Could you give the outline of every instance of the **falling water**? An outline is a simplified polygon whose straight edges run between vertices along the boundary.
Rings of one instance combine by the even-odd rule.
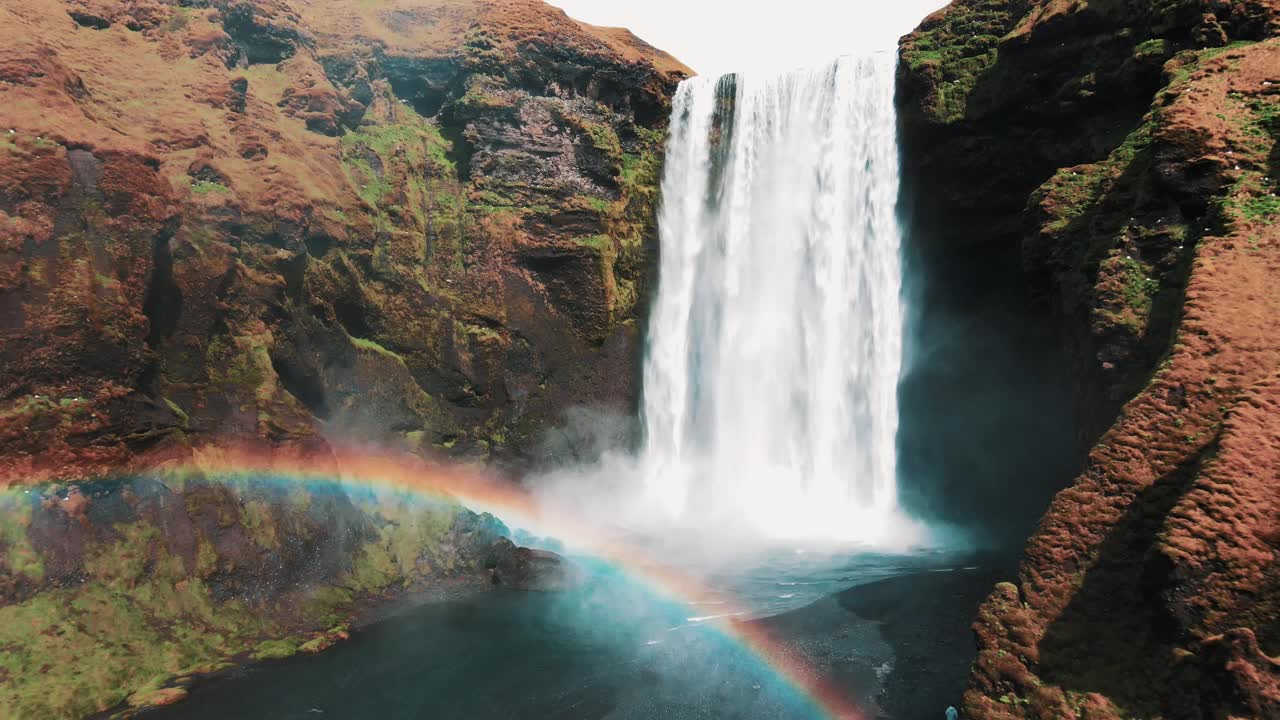
[[[895,475],[896,395],[901,363],[900,235],[895,210],[899,184],[893,93],[894,60],[891,54],[842,59],[825,68],[773,77],[742,75],[687,80],[676,94],[662,190],[660,278],[644,372],[645,447],[641,460],[646,491],[669,515],[695,522],[730,520],[777,537],[830,537],[880,544],[899,527]]]

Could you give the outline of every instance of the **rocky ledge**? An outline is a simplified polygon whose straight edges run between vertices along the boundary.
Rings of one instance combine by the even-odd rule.
[[[958,0],[902,40],[900,82],[908,172],[937,189],[927,204],[952,249],[1020,242],[1027,276],[1059,319],[1078,382],[1075,391],[1082,443],[1092,445],[1082,475],[1053,502],[1025,551],[1017,581],[999,585],[981,609],[975,627],[979,652],[964,699],[966,718],[1280,717],[1280,338],[1271,321],[1280,313],[1280,204],[1276,197],[1280,128],[1280,6],[1272,0],[1146,2]]]

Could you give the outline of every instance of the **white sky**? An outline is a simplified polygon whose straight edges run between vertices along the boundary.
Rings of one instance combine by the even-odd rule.
[[[929,13],[947,4],[947,0],[716,0],[548,0],[575,18],[596,25],[627,27],[650,44],[671,53],[701,74],[716,75],[728,72],[755,71],[777,71],[824,63],[844,54],[896,47],[897,38],[908,32]]]

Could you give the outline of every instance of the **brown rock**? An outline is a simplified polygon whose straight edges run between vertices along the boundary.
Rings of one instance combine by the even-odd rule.
[[[487,461],[529,457],[570,405],[589,404],[626,412],[634,401],[638,319],[653,250],[658,157],[670,94],[687,68],[624,32],[579,24],[541,2],[414,1],[383,3],[212,2],[206,9],[151,2],[40,0],[0,9],[0,99],[7,120],[0,141],[0,474],[48,474],[120,464],[157,446],[218,438],[293,444],[330,433],[430,455],[447,454]]]
[[[1082,443],[1093,444],[1083,475],[1056,498],[1025,550],[1018,585],[1000,585],[984,605],[975,626],[979,651],[963,703],[971,718],[1272,717],[1280,691],[1274,672],[1280,649],[1280,586],[1277,582],[1280,453],[1277,396],[1280,339],[1267,319],[1280,311],[1280,236],[1276,233],[1276,92],[1280,45],[1274,39],[1280,8],[1275,2],[1136,4],[959,0],[904,39],[902,75],[907,165],[940,183],[966,173],[983,179],[929,197],[942,241],[975,244],[1021,242],[1028,271],[1060,318],[1074,363]],[[965,40],[987,34],[995,43]]]

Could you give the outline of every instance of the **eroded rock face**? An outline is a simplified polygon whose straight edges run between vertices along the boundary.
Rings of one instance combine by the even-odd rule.
[[[1280,398],[1277,394],[1280,338],[1268,319],[1280,311],[1280,243],[1276,167],[1280,104],[1280,42],[1275,40],[1280,5],[1263,0],[1233,3],[1012,2],[960,0],[903,40],[901,75],[909,166],[940,183],[961,176],[975,179],[936,196],[935,211],[957,245],[1020,242],[1028,275],[1059,318],[1075,370],[1082,440],[1094,444],[1082,475],[1055,500],[1026,548],[1018,582],[998,586],[975,622],[979,651],[964,704],[967,718],[1275,717],[1280,711]]]
[[[488,461],[526,457],[571,404],[627,410],[633,402],[639,319],[654,248],[653,214],[666,109],[684,66],[624,32],[581,25],[539,1],[289,2],[35,1],[1,9],[5,38],[0,54],[0,427],[0,466],[6,474],[46,475],[116,465],[150,449],[228,437],[291,446],[331,438]]]

